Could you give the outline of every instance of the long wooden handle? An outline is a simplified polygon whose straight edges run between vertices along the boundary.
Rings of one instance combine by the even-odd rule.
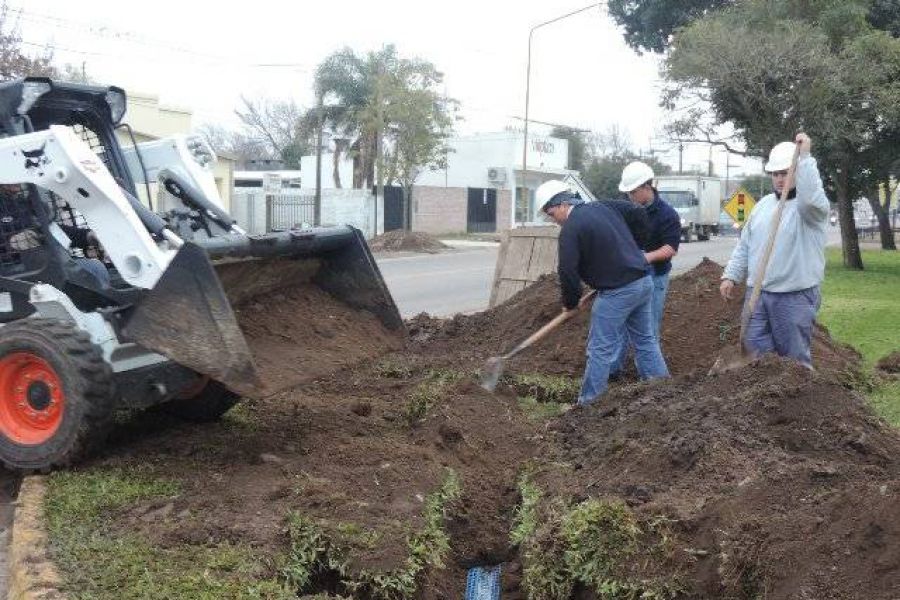
[[[740,347],[744,348],[744,341],[750,318],[755,308],[762,291],[762,285],[766,270],[773,251],[777,232],[779,228],[783,211],[790,191],[794,185],[795,174],[800,152],[800,143],[796,143],[795,149],[784,186],[774,215],[772,219],[765,249],[761,262],[757,267],[750,299],[744,306],[741,317],[741,325],[739,337]]]
[[[512,350],[503,356],[503,359],[508,359],[542,339],[553,330],[576,314],[579,310],[573,310],[562,312],[527,338]],[[579,308],[584,301],[596,294],[596,290],[590,290],[579,300]]]

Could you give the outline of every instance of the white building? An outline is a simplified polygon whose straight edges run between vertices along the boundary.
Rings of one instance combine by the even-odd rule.
[[[535,222],[539,219],[534,204],[534,191],[542,183],[550,179],[562,179],[574,172],[567,169],[568,140],[539,135],[528,135],[526,194],[521,193],[522,184],[523,134],[516,132],[498,132],[453,138],[448,143],[452,150],[448,155],[447,168],[436,171],[425,171],[417,178],[413,193],[412,216],[412,230],[436,233],[502,231],[518,224]],[[334,187],[334,162],[332,152],[322,156],[321,182],[324,189]],[[315,156],[306,156],[301,159],[301,178],[305,188],[315,181]],[[352,186],[352,162],[342,158],[338,167],[342,187]],[[386,197],[385,208],[385,227],[389,230],[396,225],[393,203]]]

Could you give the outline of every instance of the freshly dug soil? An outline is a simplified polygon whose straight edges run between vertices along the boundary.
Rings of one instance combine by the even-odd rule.
[[[246,339],[265,387],[263,394],[284,390],[326,375],[368,359],[373,359],[403,344],[401,333],[389,331],[373,313],[354,309],[312,284],[303,284],[249,300],[235,309],[239,325]]]
[[[738,306],[724,304],[717,295],[719,266],[708,262],[672,281],[663,342],[675,379],[641,384],[615,384],[595,408],[577,409],[548,423],[525,412],[507,385],[490,394],[475,385],[475,371],[489,355],[506,350],[559,311],[558,285],[548,277],[491,311],[441,322],[421,314],[408,322],[409,345],[377,360],[348,360],[341,371],[263,399],[246,401],[220,422],[202,426],[182,424],[159,415],[139,415],[119,428],[93,466],[149,469],[151,474],[180,481],[183,493],[170,503],[134,505],[110,517],[112,530],[136,531],[159,546],[232,542],[250,544],[269,557],[286,549],[285,516],[294,510],[333,529],[353,527],[374,534],[375,544],[354,554],[353,569],[389,571],[405,564],[408,535],[423,525],[424,499],[438,488],[449,467],[460,477],[462,500],[447,509],[446,527],[451,537],[446,569],[425,573],[419,598],[455,600],[464,597],[466,568],[504,563],[503,599],[522,598],[518,549],[510,547],[509,532],[518,499],[517,480],[527,465],[539,466],[537,483],[550,495],[576,502],[592,496],[623,499],[644,519],[663,514],[673,520],[673,563],[655,567],[682,572],[686,598],[900,598],[900,437],[875,418],[863,400],[845,388],[838,376],[857,356],[818,331],[813,355],[819,370],[815,374],[775,358],[725,376],[705,377],[718,349],[735,338]],[[335,314],[333,327],[324,333],[284,327],[287,313],[261,321],[264,307],[244,306],[239,315],[257,350],[282,365],[326,368],[361,348],[372,350],[384,340],[358,323],[360,316],[335,312],[311,290],[285,303],[316,307],[316,314]],[[509,372],[581,376],[587,320],[584,314],[509,365]],[[306,355],[299,355],[282,333],[309,346]]]
[[[738,342],[741,305],[738,301],[724,303],[718,290],[722,267],[706,258],[702,263],[690,271],[671,279],[662,327],[662,349],[671,374],[680,375],[697,371],[706,372],[714,364],[718,350]],[[411,339],[430,353],[470,359],[475,363],[489,356],[503,354],[558,314],[561,309],[559,286],[557,275],[547,275],[497,307],[475,315],[458,315],[446,321],[432,319],[421,314],[408,322]],[[584,373],[585,348],[589,325],[589,311],[584,311],[536,344],[507,362],[506,373],[541,373],[579,377]],[[825,329],[817,324],[813,342],[813,362],[817,368],[840,370],[858,364],[859,356],[855,350],[832,340]]]
[[[645,518],[662,515],[672,518],[675,540],[672,573],[679,572],[690,585],[688,597],[789,599],[898,598],[900,587],[900,434],[875,418],[862,398],[838,385],[827,373],[812,373],[784,359],[769,358],[754,366],[722,377],[691,376],[669,382],[621,388],[605,397],[598,408],[572,410],[554,426],[557,451],[546,458],[548,464],[570,464],[570,469],[548,468],[539,482],[546,488],[576,500],[589,496],[621,498]]]
[[[406,251],[415,252],[436,253],[450,248],[431,235],[421,232],[412,232],[400,230],[387,232],[375,237],[368,242],[370,249],[374,252]]]
[[[900,350],[898,350],[881,358],[876,364],[876,368],[884,373],[892,375],[900,374]]]

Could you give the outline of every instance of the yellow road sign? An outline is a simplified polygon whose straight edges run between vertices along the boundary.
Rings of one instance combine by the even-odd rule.
[[[739,225],[743,225],[747,220],[756,202],[755,198],[748,192],[741,188],[736,191],[725,205],[724,209]]]

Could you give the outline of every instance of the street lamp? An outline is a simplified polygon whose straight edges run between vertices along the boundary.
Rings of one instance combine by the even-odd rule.
[[[524,128],[523,152],[522,175],[522,184],[521,189],[524,194],[527,189],[527,158],[528,136],[529,112],[530,88],[531,45],[534,32],[539,28],[562,20],[594,8],[600,8],[603,3],[595,3],[585,7],[560,16],[538,24],[532,27],[529,32],[528,43],[528,54],[526,80],[525,103]]]

